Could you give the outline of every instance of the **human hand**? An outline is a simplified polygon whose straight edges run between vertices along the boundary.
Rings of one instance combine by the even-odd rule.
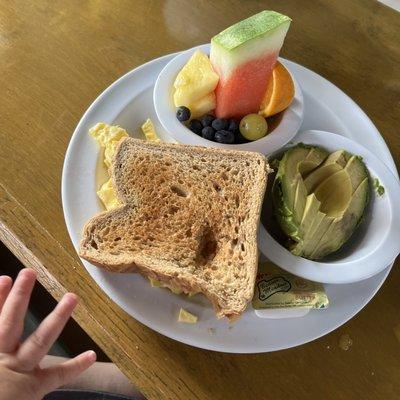
[[[77,296],[71,293],[66,293],[53,311],[47,316],[33,334],[21,343],[24,320],[36,278],[36,273],[31,269],[23,269],[19,274],[13,286],[11,278],[7,276],[0,276],[0,400],[40,400],[48,393],[73,380],[95,362],[96,354],[92,351],[87,351],[68,361],[46,368],[41,368],[39,364],[60,334],[77,303]]]

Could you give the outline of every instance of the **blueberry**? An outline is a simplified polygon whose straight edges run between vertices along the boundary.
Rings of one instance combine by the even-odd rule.
[[[215,133],[215,131],[211,126],[207,126],[202,129],[202,137],[205,139],[209,140],[214,141]]]
[[[234,133],[226,130],[220,130],[215,133],[215,141],[221,143],[227,144],[231,144],[234,143],[235,139],[235,137]]]
[[[230,118],[229,123],[227,130],[232,131],[230,132],[236,133],[238,130],[238,126],[237,122],[233,119],[231,119]]]
[[[229,123],[226,119],[220,118],[216,118],[211,124],[213,128],[217,131],[226,130],[228,127]]]
[[[189,126],[188,126],[191,131],[199,135],[201,134],[203,127],[200,121],[196,119],[194,119],[190,121]]]
[[[190,119],[191,114],[190,109],[184,106],[179,106],[181,107],[178,107],[176,114],[177,119],[181,122],[184,122]]]
[[[215,119],[215,117],[214,116],[210,114],[206,114],[201,118],[201,122],[204,128],[210,126]]]

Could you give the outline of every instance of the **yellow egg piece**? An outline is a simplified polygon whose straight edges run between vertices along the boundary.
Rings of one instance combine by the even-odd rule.
[[[97,192],[97,194],[106,209],[106,210],[110,210],[120,206],[120,204],[116,196],[115,191],[113,187],[111,178],[103,184]]]
[[[182,308],[180,308],[178,319],[178,322],[189,323],[197,323],[198,317]]]
[[[89,129],[89,134],[95,138],[100,146],[105,148],[104,153],[104,162],[108,169],[111,165],[112,158],[115,152],[116,147],[118,143],[121,139],[129,136],[126,130],[116,125],[110,125],[103,123],[99,123]]]
[[[146,140],[152,141],[159,142],[160,140],[157,134],[153,123],[151,119],[150,118],[146,120],[141,127],[142,131],[145,136]]]

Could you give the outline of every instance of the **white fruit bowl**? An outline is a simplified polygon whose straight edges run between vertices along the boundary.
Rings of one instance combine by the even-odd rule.
[[[322,147],[331,152],[343,149],[355,155],[361,155],[369,171],[372,179],[378,178],[380,183],[385,189],[383,196],[377,196],[371,184],[370,201],[366,208],[363,221],[348,241],[341,249],[319,262],[306,259],[294,255],[273,238],[264,225],[266,219],[262,216],[259,229],[258,242],[259,249],[269,259],[282,268],[298,276],[314,281],[325,283],[350,283],[366,279],[378,273],[388,266],[397,256],[400,251],[400,213],[398,209],[398,203],[400,199],[400,182],[387,167],[371,152],[359,144],[343,136],[323,131],[310,130],[299,134],[292,144],[303,143]],[[272,202],[271,196],[266,196],[264,205],[266,210],[270,209]],[[281,149],[280,153],[292,146]],[[272,179],[267,186],[273,185]]]
[[[255,151],[264,154],[269,154],[277,150],[293,139],[302,124],[303,116],[303,96],[299,85],[291,74],[295,88],[295,95],[291,104],[282,114],[279,121],[272,131],[262,138],[256,141],[240,144],[222,144],[205,139],[189,130],[186,126],[177,120],[176,115],[176,108],[173,102],[173,83],[178,73],[197,49],[209,55],[210,45],[206,44],[192,48],[179,54],[170,61],[164,68],[159,75],[154,88],[153,97],[154,104],[157,115],[163,127],[172,138],[181,143],[192,145],[199,145],[209,147],[229,148],[239,150]],[[289,71],[284,59],[279,59]]]

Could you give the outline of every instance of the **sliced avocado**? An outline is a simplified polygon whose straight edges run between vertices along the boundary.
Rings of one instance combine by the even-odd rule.
[[[298,169],[300,173],[303,177],[310,173],[310,172],[316,168],[328,157],[328,153],[323,149],[318,147],[313,147],[309,153],[308,154],[305,160],[300,163]]]
[[[285,152],[284,156],[280,162],[278,170],[273,187],[273,199],[275,214],[282,230],[289,236],[298,241],[298,231],[301,219],[303,214],[305,202],[305,198],[307,194],[304,187],[298,185],[302,178],[300,170],[311,170],[316,168],[324,159],[328,154],[322,149],[308,146],[303,144],[299,144]],[[302,165],[306,159],[307,163],[303,168]]]
[[[329,217],[325,214],[319,211],[318,211],[316,216],[308,233],[303,241],[297,249],[293,247],[292,252],[296,255],[300,255],[306,258],[310,258],[311,255],[315,248],[318,244],[320,239],[326,232],[335,219],[333,217]]]
[[[298,222],[297,227],[301,227],[301,221],[303,216],[306,203],[307,195],[307,191],[305,187],[304,183],[300,175],[297,181],[296,189],[295,194],[295,198],[293,212],[295,221]],[[296,240],[300,240],[300,238],[296,234],[297,238],[293,238]],[[292,239],[295,235],[293,232],[293,234]]]
[[[327,178],[331,175],[339,171],[344,168],[347,162],[346,155],[347,154],[344,150],[340,150],[333,153],[329,155],[323,163],[323,164],[313,171],[305,178],[304,183],[306,187],[308,193],[314,192],[318,185]]]
[[[278,173],[273,187],[274,211],[282,230],[295,242],[290,249],[293,254],[312,259],[319,259],[340,248],[356,228],[362,218],[368,200],[369,186],[369,176],[368,171],[361,158],[350,154],[343,150],[337,151],[329,155],[321,149],[304,145],[299,145],[286,152],[279,165]]]
[[[337,217],[341,216],[348,206],[353,192],[350,175],[346,169],[343,169],[327,177],[323,182],[319,184],[314,193],[317,198],[321,203],[320,211],[324,213],[328,216]]]
[[[320,259],[329,254],[337,250],[350,238],[362,219],[365,207],[368,201],[369,185],[369,178],[365,177],[351,197],[351,200],[346,210],[340,218],[336,218],[329,228],[321,238],[317,246],[310,255],[310,258],[315,259]]]
[[[293,254],[298,255],[302,254],[303,245],[307,242],[309,237],[313,234],[316,229],[324,216],[324,214],[319,211],[321,204],[314,194],[311,194],[307,196],[303,215],[300,226],[298,232],[298,237],[299,239],[297,244],[293,246],[292,250]]]
[[[305,240],[311,231],[313,222],[317,220],[317,214],[320,208],[321,204],[317,197],[313,193],[307,196],[304,211],[299,230],[299,235]]]
[[[352,156],[344,150],[337,150],[329,155],[326,160],[325,159],[324,165],[331,164],[335,163],[340,165],[343,169],[347,163],[348,159]]]
[[[351,180],[352,188],[352,192],[356,192],[355,191],[363,180],[364,180],[366,176],[370,176],[369,175],[368,171],[364,163],[360,157],[352,155],[344,168],[348,171],[349,171],[349,175]]]
[[[282,194],[285,199],[285,204],[288,209],[292,210],[294,205],[295,193],[298,173],[298,168],[300,163],[305,159],[310,151],[310,148],[305,146],[296,146],[285,153],[282,159],[279,164],[279,167],[277,175],[277,180],[274,182],[280,181],[282,189]]]

